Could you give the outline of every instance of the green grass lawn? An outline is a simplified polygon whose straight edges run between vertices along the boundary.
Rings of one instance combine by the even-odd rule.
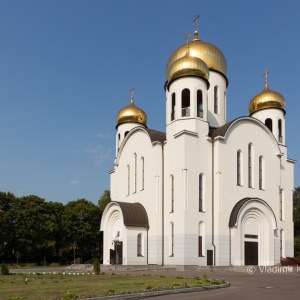
[[[160,275],[156,276],[144,275],[86,275],[77,275],[49,274],[44,275],[40,274],[13,274],[9,275],[0,275],[0,300],[50,300],[82,298],[119,294],[127,294],[146,291],[170,289],[197,286],[215,284],[221,284],[225,282],[224,280],[211,280],[204,276],[204,278],[198,278],[167,277]]]

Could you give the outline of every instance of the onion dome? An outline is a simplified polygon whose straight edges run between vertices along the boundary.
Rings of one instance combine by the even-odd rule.
[[[227,63],[224,55],[220,49],[213,45],[209,43],[204,42],[198,38],[198,33],[197,29],[194,33],[194,38],[189,44],[189,52],[191,57],[195,57],[200,59],[205,62],[205,63],[210,70],[216,71],[220,73],[227,79],[226,75],[227,73]],[[169,71],[170,67],[178,60],[186,55],[186,45],[182,45],[176,50],[172,54],[169,59],[166,68],[166,75],[168,79]]]
[[[130,103],[130,104],[119,111],[117,115],[116,120],[117,126],[124,123],[138,123],[146,126],[147,120],[147,116],[145,112],[134,104],[134,100],[131,96]]]
[[[269,108],[275,108],[284,110],[285,104],[285,100],[283,96],[279,93],[268,88],[268,81],[267,83],[266,81],[264,90],[253,98],[250,103],[249,106],[249,111],[250,115],[256,112],[257,111]]]
[[[167,80],[168,84],[172,82],[174,80],[180,77],[189,76],[198,76],[208,80],[209,76],[209,70],[205,62],[199,58],[194,56],[191,56],[189,50],[189,45],[186,50],[186,54],[182,57],[174,61],[170,66],[167,71]]]

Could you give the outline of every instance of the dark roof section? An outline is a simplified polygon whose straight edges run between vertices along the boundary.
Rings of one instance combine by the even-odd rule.
[[[227,131],[231,124],[237,120],[241,118],[237,118],[230,122],[225,124],[222,126],[217,128],[213,128],[211,127],[209,132],[209,136],[213,138],[216,138],[218,136],[222,136],[224,137]]]
[[[272,212],[274,216],[274,218],[276,222],[276,228],[277,226],[277,221],[274,213],[271,207],[263,200],[259,198],[243,198],[243,199],[236,203],[233,209],[232,210],[229,221],[229,227],[234,227],[237,222],[237,220],[238,214],[243,205],[247,202],[251,200],[253,200],[261,202],[267,206]]]
[[[149,223],[147,213],[143,205],[139,203],[135,203],[119,202],[113,201],[117,204],[118,204],[122,211],[124,221],[124,225],[127,226],[144,227],[149,228]]]
[[[161,142],[164,142],[166,139],[166,133],[164,132],[162,132],[146,128],[145,130],[147,131],[150,137],[152,143],[153,142],[157,141]]]

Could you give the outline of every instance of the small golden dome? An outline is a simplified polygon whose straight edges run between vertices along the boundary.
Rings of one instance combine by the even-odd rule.
[[[207,66],[204,61],[194,56],[191,56],[189,52],[189,48],[188,50],[187,48],[185,56],[182,57],[178,59],[172,63],[167,71],[167,79],[168,85],[172,81],[180,77],[189,76],[198,76],[203,78],[207,80],[209,77],[209,70]]]
[[[226,78],[227,70],[227,63],[224,55],[220,49],[213,45],[209,43],[204,42],[198,39],[198,31],[194,31],[194,38],[189,44],[189,49],[190,55],[198,58],[205,62],[208,68],[216,71],[222,73]],[[186,45],[182,45],[176,50],[173,53],[169,59],[166,68],[166,75],[168,76],[170,66],[176,61],[181,58],[185,56],[186,52]]]
[[[147,116],[145,112],[141,109],[139,107],[135,106],[133,98],[131,98],[130,103],[130,104],[119,111],[117,115],[116,120],[117,126],[123,123],[139,123],[145,125],[146,125],[147,121]]]
[[[268,87],[268,83],[266,81],[264,90],[253,98],[250,102],[249,107],[249,111],[250,115],[257,111],[268,108],[276,108],[284,110],[285,104],[285,100],[283,96],[279,93],[269,89]]]

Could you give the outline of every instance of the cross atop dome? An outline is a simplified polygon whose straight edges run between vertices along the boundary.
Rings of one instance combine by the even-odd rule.
[[[265,88],[268,88],[268,77],[269,71],[266,69],[263,75],[265,78]]]
[[[193,21],[195,24],[194,39],[198,39],[198,18],[201,16],[198,14],[196,14],[194,19]]]

